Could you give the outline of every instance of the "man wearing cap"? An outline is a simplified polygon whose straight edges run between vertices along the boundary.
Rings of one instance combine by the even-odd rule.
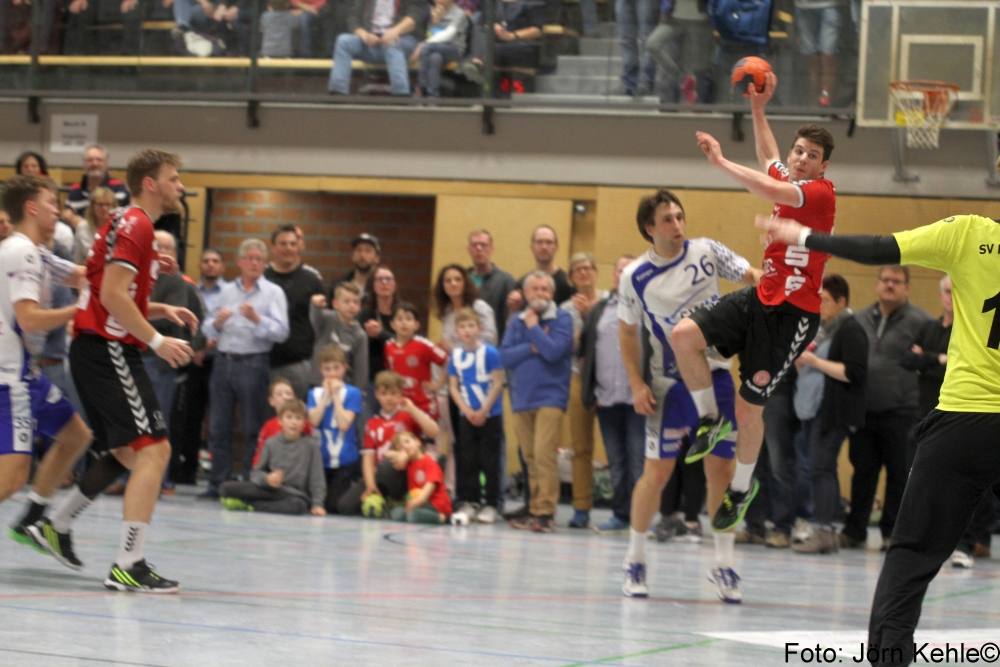
[[[380,254],[381,250],[379,241],[377,237],[368,233],[362,233],[351,240],[353,250],[351,258],[354,269],[332,282],[327,293],[327,302],[332,304],[334,297],[334,287],[341,282],[352,282],[357,285],[361,292],[363,303],[366,297],[365,291],[368,280],[380,263]]]

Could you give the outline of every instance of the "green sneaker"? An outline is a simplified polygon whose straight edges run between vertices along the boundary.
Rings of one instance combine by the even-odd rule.
[[[719,509],[713,518],[712,525],[713,530],[717,532],[725,532],[737,526],[743,519],[751,502],[759,490],[759,481],[754,478],[748,491],[744,492],[735,492],[731,488],[727,489]]]
[[[221,503],[227,510],[234,511],[254,511],[253,507],[247,503],[237,498],[227,497],[223,497],[219,499]]]
[[[70,532],[62,533],[55,530],[46,516],[35,523],[25,527],[26,531],[31,534],[35,542],[44,546],[46,552],[53,556],[62,564],[71,569],[78,571],[83,568],[83,564],[76,555],[74,549]]]
[[[37,542],[32,534],[22,524],[16,524],[8,528],[7,532],[9,537],[15,541],[23,545],[28,546],[45,555],[49,555],[49,551],[41,544]]]
[[[732,431],[733,423],[721,414],[714,418],[706,416],[699,420],[696,436],[685,457],[684,462],[690,464],[700,460],[711,453],[717,443],[728,435]]]
[[[180,586],[178,582],[161,577],[154,572],[144,559],[125,570],[113,564],[108,576],[104,583],[105,587],[109,589],[124,592],[133,592],[163,594],[170,594],[179,592]]]

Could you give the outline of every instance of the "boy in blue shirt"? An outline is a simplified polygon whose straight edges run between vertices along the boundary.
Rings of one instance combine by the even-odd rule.
[[[497,348],[480,342],[481,324],[478,312],[466,306],[456,313],[456,332],[463,344],[451,351],[447,369],[450,393],[461,414],[457,428],[457,440],[455,444],[456,496],[459,506],[456,512],[484,523],[493,523],[497,520],[500,489],[500,459],[502,447],[502,405],[499,400],[504,384],[504,373]],[[485,501],[479,510],[481,497],[480,474],[485,476]]]
[[[353,482],[361,477],[361,470],[357,431],[355,421],[362,408],[362,395],[359,389],[342,381],[347,370],[346,354],[340,346],[329,344],[319,350],[319,365],[323,380],[321,385],[308,391],[308,417],[311,424],[319,433],[327,487],[325,506],[327,513],[339,513],[338,502]]]

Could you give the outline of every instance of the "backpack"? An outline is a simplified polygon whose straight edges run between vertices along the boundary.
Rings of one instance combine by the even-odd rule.
[[[767,45],[772,5],[772,0],[711,0],[708,5],[710,22],[722,39],[739,42],[761,45]]]

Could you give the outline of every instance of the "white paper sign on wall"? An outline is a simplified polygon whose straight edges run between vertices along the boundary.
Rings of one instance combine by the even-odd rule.
[[[55,153],[75,153],[82,154],[87,146],[97,143],[98,133],[98,116],[94,114],[53,114],[51,118],[51,141],[50,152]]]

